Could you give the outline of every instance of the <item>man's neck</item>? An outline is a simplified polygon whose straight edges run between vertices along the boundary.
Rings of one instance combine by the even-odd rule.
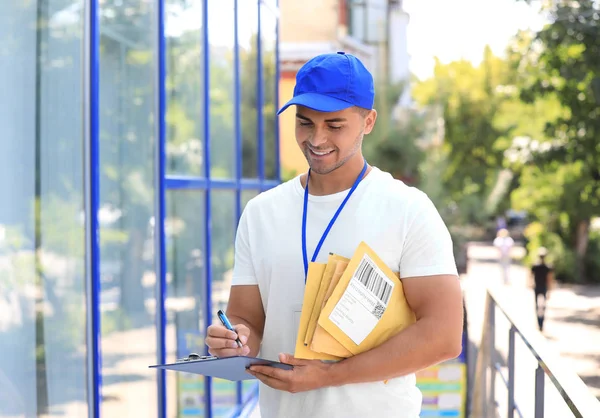
[[[364,164],[364,160],[362,156],[358,156],[353,158],[337,169],[327,174],[319,174],[311,171],[310,176],[309,189],[310,195],[321,196],[334,194],[351,188],[363,169]],[[304,187],[306,187],[306,175],[304,175],[301,180]],[[370,165],[366,170],[365,175],[371,171]]]

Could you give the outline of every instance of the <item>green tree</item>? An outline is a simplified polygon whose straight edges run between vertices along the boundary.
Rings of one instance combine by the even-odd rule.
[[[445,168],[440,179],[446,194],[446,205],[454,206],[464,222],[479,224],[483,223],[489,214],[484,211],[484,203],[496,183],[503,158],[503,149],[496,146],[497,141],[508,134],[510,128],[496,123],[496,117],[505,99],[497,90],[506,83],[509,71],[505,61],[493,55],[490,48],[486,47],[482,63],[477,66],[463,60],[444,64],[437,60],[432,78],[417,82],[413,91],[416,101],[424,106],[441,106],[445,125],[444,142]]]
[[[424,122],[422,116],[414,112],[404,109],[396,109],[396,105],[403,92],[404,86],[401,84],[378,88],[381,94],[376,95],[375,108],[378,113],[377,122],[373,131],[365,138],[363,150],[366,159],[383,170],[389,172],[395,177],[403,180],[408,183],[414,183],[418,181],[418,175],[419,165],[423,158],[423,152],[418,145],[418,140],[422,137],[424,129]]]
[[[559,236],[564,246],[574,251],[574,272],[565,271],[567,279],[570,273],[577,282],[590,277],[586,274],[591,218],[600,213],[600,149],[597,144],[600,128],[600,13],[596,1],[588,0],[574,2],[561,0],[548,4],[545,11],[549,14],[551,22],[538,32],[529,44],[528,53],[519,61],[523,68],[519,82],[521,99],[528,103],[550,97],[555,98],[563,110],[557,117],[547,122],[545,128],[546,143],[531,154],[528,166],[524,168],[521,189],[515,192],[513,201],[521,207],[532,212],[548,231]]]

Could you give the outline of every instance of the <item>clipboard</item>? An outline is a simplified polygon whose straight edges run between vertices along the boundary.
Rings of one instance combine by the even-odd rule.
[[[262,365],[279,368],[285,370],[290,370],[294,367],[288,364],[259,358],[238,356],[223,358],[219,358],[211,356],[207,356],[194,360],[184,359],[175,363],[149,366],[151,368],[171,370],[219,378],[231,381],[239,381],[257,379],[245,371],[252,365]]]

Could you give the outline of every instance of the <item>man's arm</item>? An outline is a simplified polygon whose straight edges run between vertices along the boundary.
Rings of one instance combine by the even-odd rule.
[[[240,355],[256,356],[260,349],[265,321],[265,315],[257,279],[254,268],[248,219],[252,204],[252,200],[247,204],[243,213],[236,233],[234,270],[227,310],[227,314],[236,332],[229,331],[219,323],[208,326],[206,342],[210,353],[219,357],[226,357]],[[238,336],[243,345],[240,349],[237,345],[236,340]]]
[[[231,287],[230,296],[226,313],[233,325],[244,324],[250,331],[250,335],[247,344],[250,349],[249,356],[255,357],[258,353],[261,345],[265,321],[265,315],[258,285],[237,285]]]
[[[402,279],[407,300],[416,315],[417,322],[407,328],[381,345],[367,352],[351,357],[333,365],[330,370],[330,385],[337,386],[352,383],[379,381],[409,374],[449,359],[457,357],[460,353],[462,345],[463,317],[462,294],[458,277],[451,275],[437,275],[439,276],[417,277]]]
[[[438,275],[434,276],[408,278],[403,280],[406,297],[416,315],[417,322],[379,346],[371,350],[333,364],[314,360],[296,359],[290,355],[280,354],[280,361],[294,366],[293,370],[286,370],[265,366],[252,366],[248,372],[270,387],[294,393],[331,386],[339,386],[352,383],[380,381],[409,374],[459,355],[461,350],[463,315],[460,285],[455,275]]]

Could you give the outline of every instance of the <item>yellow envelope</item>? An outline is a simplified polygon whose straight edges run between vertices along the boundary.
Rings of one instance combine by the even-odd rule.
[[[416,322],[416,318],[405,297],[401,280],[377,255],[366,243],[362,242],[355,252],[333,293],[327,302],[319,317],[318,324],[336,340],[354,355],[367,351],[381,344],[410,325]]]
[[[314,303],[308,325],[308,329],[304,341],[305,345],[310,346],[312,341],[313,337],[321,311],[332,292],[334,285],[332,288],[332,279],[334,276],[338,262],[343,262],[347,265],[349,259],[330,253],[328,258],[328,262],[324,271]]]
[[[313,352],[304,342],[308,328],[310,316],[312,312],[316,297],[320,287],[322,277],[327,264],[321,263],[309,263],[309,266],[303,301],[303,307],[301,312],[300,323],[298,331],[294,356],[297,358],[306,359],[333,360],[341,360],[341,358],[322,353]]]
[[[322,327],[317,324],[310,346],[312,351],[323,353],[345,358],[352,356],[352,353],[348,350]],[[339,256],[339,262],[337,259],[330,262],[336,266],[328,288],[319,313],[326,304],[333,292],[344,272],[350,260]]]

